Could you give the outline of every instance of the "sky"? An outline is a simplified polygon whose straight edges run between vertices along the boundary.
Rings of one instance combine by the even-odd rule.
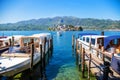
[[[14,23],[20,21],[34,19],[45,18],[49,17],[52,18],[58,16],[72,16],[82,18],[90,18],[105,19],[120,20],[120,0],[0,0],[0,24],[5,23]]]

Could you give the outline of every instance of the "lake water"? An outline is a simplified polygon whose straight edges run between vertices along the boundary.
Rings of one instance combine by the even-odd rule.
[[[77,36],[79,34],[77,33],[81,33],[78,31],[65,31],[67,32],[63,32],[62,35],[63,36],[57,36],[57,33],[55,32],[49,32],[52,33],[54,40],[54,45],[53,54],[49,62],[49,63],[46,68],[46,76],[47,80],[80,80],[81,78],[81,72],[78,71],[78,67],[76,66],[76,62],[74,61],[76,61],[75,57],[74,53],[75,54],[72,50],[71,44],[72,42],[72,36],[73,34]],[[36,33],[47,32],[49,31],[1,31],[0,34],[3,35],[7,36],[16,35],[31,35]],[[105,35],[120,35],[120,32],[106,31],[105,30]],[[102,32],[100,31],[85,31],[83,32],[95,33],[99,34]],[[39,80],[39,78],[37,79]]]

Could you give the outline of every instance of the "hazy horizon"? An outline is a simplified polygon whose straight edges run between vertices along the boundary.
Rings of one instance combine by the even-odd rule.
[[[71,16],[79,18],[86,18],[103,19],[120,20],[120,10],[119,12],[120,5],[119,0],[0,0],[0,24],[9,23],[15,23],[20,21],[24,21],[34,19],[47,18],[51,18],[59,16],[61,17],[66,16]]]

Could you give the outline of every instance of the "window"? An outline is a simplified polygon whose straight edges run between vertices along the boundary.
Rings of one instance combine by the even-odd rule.
[[[87,42],[89,43],[89,38],[87,36],[86,41]]]
[[[92,44],[95,45],[95,39],[92,38],[91,41]]]
[[[83,37],[83,41],[85,41],[85,37]]]

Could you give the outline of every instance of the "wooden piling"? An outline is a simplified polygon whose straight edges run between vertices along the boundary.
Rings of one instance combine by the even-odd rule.
[[[76,53],[77,55],[78,46],[78,42],[76,37],[76,47],[75,51],[76,49]]]
[[[51,41],[51,47],[53,51],[53,35]]]
[[[12,36],[12,46],[14,46],[14,36]]]
[[[109,78],[108,73],[110,72],[109,65],[110,67],[110,63],[105,61],[104,64],[103,75],[103,79],[101,80],[108,80],[108,76]]]
[[[114,53],[112,53],[112,56],[111,59],[114,55]]]
[[[72,35],[72,47],[74,51],[74,35]]]
[[[49,39],[49,53],[51,50],[51,39]]]
[[[80,55],[82,52],[82,44],[80,42]]]
[[[102,40],[102,51],[104,51],[104,37]],[[105,56],[106,55],[102,54],[102,59],[104,63],[104,58]],[[104,36],[104,31],[103,32],[102,30],[101,35]]]
[[[50,53],[52,57],[53,47],[53,35],[52,38],[50,40]]]
[[[43,63],[43,55],[42,48],[42,44],[40,44],[40,63],[41,61],[40,66],[40,74],[42,79],[43,73],[43,67],[42,69]]]
[[[98,50],[96,52],[98,58],[99,54],[99,51]]]
[[[76,54],[76,65],[78,65],[78,61],[79,57],[78,59],[78,54]]]
[[[50,53],[49,48],[50,50],[49,45],[49,40],[47,40],[48,46],[47,44],[48,50],[48,54],[46,55],[48,55],[47,59],[47,63],[49,63],[49,51]]]
[[[78,49],[78,42],[76,37],[76,65],[78,65],[78,58],[79,60],[78,56],[79,56],[77,51]]]
[[[52,49],[52,39],[50,39],[50,49]]]
[[[52,54],[52,39],[50,39],[50,45],[49,43],[50,49],[49,47],[50,51],[50,57]]]
[[[45,71],[46,61],[46,57],[45,59],[46,55],[45,52],[46,54],[46,42],[47,38],[45,36],[43,43],[44,47],[43,45],[43,67]]]
[[[49,55],[51,58],[52,55],[52,53],[51,42],[53,40],[49,39]]]
[[[105,60],[105,56],[106,55],[102,54],[102,59],[103,63]],[[102,47],[102,53],[104,51],[104,47]]]
[[[91,41],[89,44],[89,50],[91,50]]]
[[[88,80],[90,80],[90,73],[91,61],[91,52],[89,55],[89,59],[88,70]]]
[[[31,44],[31,58],[30,67],[31,71],[33,69],[33,65],[34,55],[34,44]]]
[[[81,64],[81,60],[82,48],[82,44],[80,44],[79,53],[79,72],[80,70]]]
[[[85,69],[85,49],[83,47],[82,56],[82,76],[84,79],[85,75],[84,77]]]
[[[103,32],[102,30],[101,35],[104,35],[104,31]]]
[[[10,38],[9,40],[9,46],[13,45],[12,44],[12,42]]]
[[[46,66],[46,43],[47,39],[48,38],[44,37],[43,46],[43,80],[46,80],[45,68]]]

